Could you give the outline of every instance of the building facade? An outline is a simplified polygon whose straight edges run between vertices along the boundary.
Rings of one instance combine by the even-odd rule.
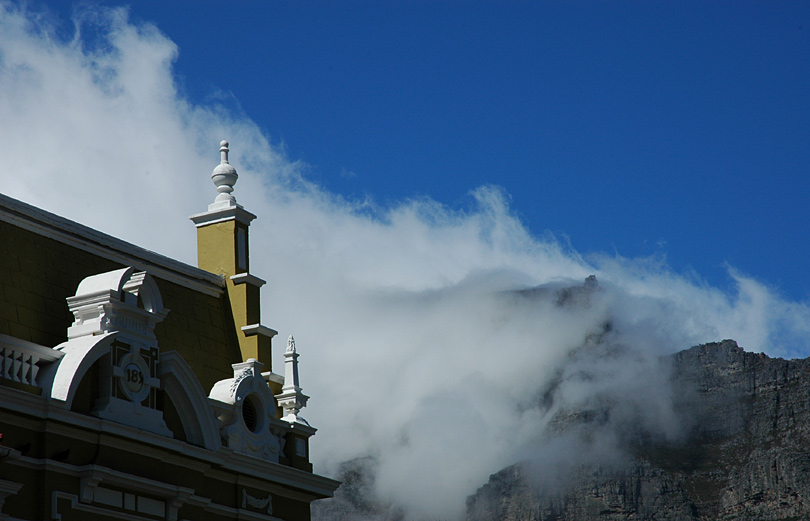
[[[309,441],[315,430],[299,414],[307,399],[298,382],[298,354],[292,336],[284,345],[285,367],[277,375],[271,368],[271,348],[276,332],[260,323],[260,289],[264,282],[249,272],[249,226],[255,216],[237,204],[232,192],[238,175],[228,161],[228,142],[221,142],[221,161],[211,174],[219,194],[205,212],[190,217],[198,229],[198,268],[166,258],[0,194],[0,495],[0,520],[83,520],[120,519],[134,521],[175,520],[309,520],[311,501],[331,496],[339,482],[314,474],[309,458]]]

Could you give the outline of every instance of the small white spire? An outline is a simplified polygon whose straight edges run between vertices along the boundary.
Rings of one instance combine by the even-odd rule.
[[[309,397],[303,394],[301,387],[299,385],[298,362],[299,354],[296,352],[295,341],[292,335],[290,335],[287,342],[287,348],[284,354],[285,360],[285,376],[281,394],[276,395],[279,405],[283,408],[285,413],[282,419],[292,423],[302,423],[309,426],[307,421],[299,415],[300,410],[305,407]]]
[[[289,335],[287,343],[287,348],[285,352],[285,382],[281,392],[294,391],[302,391],[299,386],[298,359],[299,356],[296,351],[295,341],[292,335]]]
[[[236,198],[232,194],[235,185],[238,179],[238,175],[235,168],[228,161],[229,145],[228,141],[224,140],[220,144],[221,162],[214,169],[211,175],[212,180],[217,188],[218,194],[214,202],[209,207],[209,211],[221,208],[238,206],[236,202]]]

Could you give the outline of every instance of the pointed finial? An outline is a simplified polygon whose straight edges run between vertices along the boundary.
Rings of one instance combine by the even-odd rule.
[[[213,204],[209,206],[209,210],[225,207],[237,206],[236,199],[232,194],[235,185],[238,179],[238,175],[235,168],[228,162],[229,145],[228,141],[222,140],[220,144],[221,162],[214,169],[211,175],[212,180],[217,188],[218,194]]]
[[[229,142],[226,140],[222,140],[220,143],[221,163],[229,163],[228,158],[229,148]]]
[[[299,415],[300,410],[305,407],[309,397],[303,394],[302,390],[299,383],[298,360],[299,355],[296,352],[295,341],[292,335],[290,335],[287,342],[287,348],[284,354],[285,362],[285,376],[281,394],[275,395],[279,405],[284,411],[284,415],[282,419],[291,423],[300,423],[308,425],[307,421]]]

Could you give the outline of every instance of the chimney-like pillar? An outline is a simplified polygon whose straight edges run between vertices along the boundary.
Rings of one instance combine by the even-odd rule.
[[[197,227],[198,257],[198,267],[224,277],[243,361],[253,358],[264,364],[265,369],[271,370],[271,339],[277,332],[260,324],[260,288],[265,282],[249,273],[249,228],[251,221],[257,217],[243,208],[232,194],[238,175],[228,159],[229,150],[227,141],[222,141],[220,145],[221,161],[214,169],[210,177],[219,191],[213,203],[208,206],[208,211],[190,217]]]

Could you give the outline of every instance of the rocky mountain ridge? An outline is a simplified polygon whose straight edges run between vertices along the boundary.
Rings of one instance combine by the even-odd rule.
[[[727,341],[696,346],[672,356],[673,386],[680,391],[674,401],[680,418],[689,423],[684,436],[675,442],[634,440],[629,444],[627,461],[618,466],[582,465],[555,491],[537,484],[531,464],[518,464],[498,472],[468,500],[467,521],[500,520],[508,521],[729,520],[810,520],[810,360],[783,360],[744,351],[733,341]]]
[[[634,434],[626,444],[622,462],[587,461],[559,475],[539,479],[535,462],[523,462],[501,470],[467,500],[466,521],[637,521],[648,520],[707,521],[757,520],[768,521],[810,520],[810,360],[783,360],[745,351],[731,340],[696,346],[668,357],[676,411],[684,432],[680,437],[670,440]],[[373,461],[365,459],[345,463],[342,474],[343,484],[334,499],[313,504],[313,520],[403,521],[408,518],[396,506],[373,499]],[[598,414],[579,414],[559,420],[559,432],[599,420]]]

